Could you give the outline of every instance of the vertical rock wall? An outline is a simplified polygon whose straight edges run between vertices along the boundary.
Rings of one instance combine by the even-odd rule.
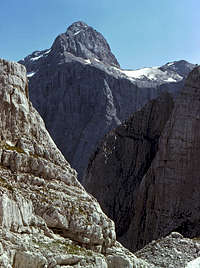
[[[101,146],[92,157],[84,182],[89,192],[96,196],[106,213],[116,222],[118,238],[130,249],[135,250],[142,247],[152,240],[157,239],[168,234],[172,231],[177,231],[186,236],[192,237],[200,235],[200,219],[199,184],[200,164],[199,160],[200,148],[200,67],[196,67],[189,75],[184,87],[179,95],[175,98],[174,107],[170,98],[166,99],[159,98],[145,106],[141,111],[136,113],[130,119],[107,135]]]

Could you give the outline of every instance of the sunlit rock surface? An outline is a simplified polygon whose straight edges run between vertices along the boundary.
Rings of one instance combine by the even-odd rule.
[[[0,268],[15,268],[74,267],[115,267],[119,262],[121,267],[137,267],[151,267],[138,259],[116,242],[114,223],[104,214],[96,200],[84,190],[78,181],[76,172],[64,158],[52,140],[45,128],[43,121],[30,102],[28,94],[28,87],[25,67],[19,64],[0,60]]]

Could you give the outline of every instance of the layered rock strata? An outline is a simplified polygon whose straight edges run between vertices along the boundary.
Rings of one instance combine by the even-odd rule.
[[[78,172],[79,180],[81,181],[89,160],[90,155],[95,151],[97,146],[106,133],[126,119],[134,112],[139,109],[151,99],[157,97],[162,91],[176,92],[182,87],[184,78],[192,69],[195,65],[182,61],[167,64],[159,68],[145,68],[142,70],[131,71],[119,69],[119,64],[112,53],[108,44],[103,36],[91,27],[82,22],[76,22],[69,27],[66,32],[58,36],[50,49],[42,51],[37,51],[28,56],[20,62],[26,66],[30,82],[30,98],[35,108],[37,109],[44,120],[47,128],[56,144],[70,163]]]
[[[25,68],[21,65],[0,60],[0,268],[19,268],[76,267],[115,267],[119,263],[118,267],[150,267],[122,247],[116,240],[114,224],[102,211],[96,200],[86,192],[77,180],[77,173],[64,158],[55,145],[45,128],[43,121],[30,102],[28,94],[28,87]]]
[[[155,115],[151,114],[154,118],[149,125],[146,115],[141,116],[152,104],[147,105],[140,113],[136,113],[131,119],[120,126],[107,135],[101,146],[96,152],[91,160],[85,182],[87,189],[95,195],[106,212],[119,224],[118,237],[129,249],[134,250],[141,248],[149,242],[160,237],[165,236],[172,231],[177,231],[188,237],[200,235],[199,220],[200,222],[199,181],[200,167],[199,163],[200,147],[200,67],[197,67],[190,73],[182,90],[175,99],[173,110],[171,105],[167,107],[167,100],[160,105],[161,109],[156,111]],[[151,151],[145,143],[150,144],[155,141],[152,136],[146,135],[152,133],[157,139],[157,144]]]

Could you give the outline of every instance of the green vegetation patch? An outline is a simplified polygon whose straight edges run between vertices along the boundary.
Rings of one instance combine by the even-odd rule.
[[[36,242],[34,243],[37,245],[41,248],[47,249],[53,252],[55,251],[56,252],[59,250],[63,252],[64,253],[77,255],[92,256],[92,252],[91,251],[74,244],[71,244],[67,242],[64,242],[59,240],[55,240],[50,243]]]
[[[31,153],[30,151],[30,156],[31,156],[37,159],[41,157],[40,156],[34,153]]]
[[[12,185],[7,182],[4,178],[0,177],[0,187],[6,188],[7,190],[13,192],[13,188]]]
[[[14,151],[17,151],[19,153],[24,153],[25,154],[24,150],[19,147],[15,146],[10,146],[10,145],[6,143],[5,145],[4,143],[3,149]]]

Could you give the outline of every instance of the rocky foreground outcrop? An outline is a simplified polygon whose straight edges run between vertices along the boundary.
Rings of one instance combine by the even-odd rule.
[[[72,169],[55,145],[45,128],[43,121],[30,102],[28,94],[28,88],[25,68],[19,64],[0,60],[0,268],[28,268],[88,267],[110,268],[119,267],[151,267],[122,247],[116,240],[114,224],[102,211],[96,200],[86,192],[77,180],[76,170]]]
[[[153,103],[160,103],[157,110],[151,109],[153,102],[146,106],[123,124],[108,134],[100,147],[92,157],[84,182],[88,191],[93,193],[97,198],[107,214],[117,222],[118,239],[131,250],[141,248],[151,241],[167,235],[173,231],[177,231],[187,237],[192,237],[200,235],[200,201],[199,197],[200,187],[199,181],[200,167],[199,157],[200,153],[200,67],[196,67],[189,75],[182,90],[174,100],[174,109],[169,98],[162,102],[159,98]]]
[[[140,108],[151,99],[157,97],[162,91],[176,92],[182,87],[184,78],[195,66],[185,61],[180,61],[166,64],[161,67],[149,68],[133,71],[120,69],[119,64],[112,53],[108,44],[103,36],[91,27],[82,22],[76,22],[69,27],[65,33],[59,35],[55,40],[51,48],[43,51],[36,51],[19,62],[26,66],[30,83],[30,98],[34,106],[39,112],[42,117],[51,136],[65,157],[78,172],[79,180],[81,181],[89,160],[90,155],[95,151],[97,146],[106,133],[107,133]]]

